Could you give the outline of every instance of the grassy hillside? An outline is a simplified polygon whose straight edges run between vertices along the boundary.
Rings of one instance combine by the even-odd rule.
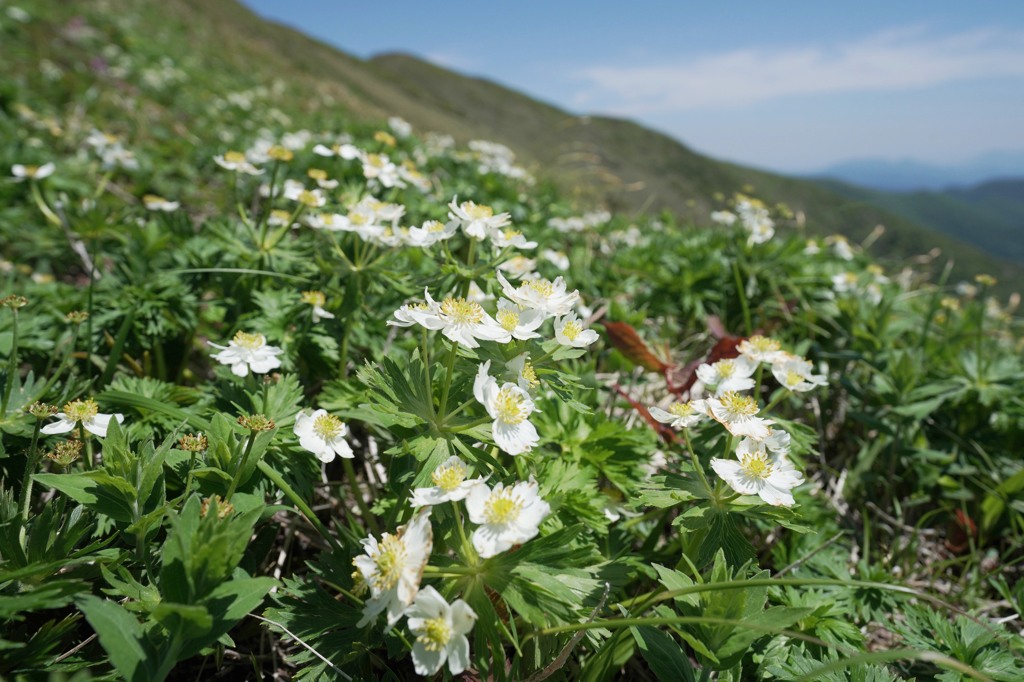
[[[1024,232],[1024,180],[1008,179],[984,183],[975,187],[951,189],[939,192],[925,191],[899,193],[868,189],[836,181],[821,181],[822,186],[853,201],[866,203],[975,246],[991,254],[1024,265],[1024,241],[1020,240]]]
[[[876,252],[897,259],[924,253],[936,247],[955,258],[959,278],[987,271],[1004,283],[1021,279],[1021,269],[956,240],[921,227],[932,209],[923,207],[915,213],[805,181],[714,161],[670,138],[629,121],[573,115],[483,79],[466,77],[403,54],[382,55],[369,61],[359,60],[291,29],[265,21],[235,1],[211,3],[189,0],[154,2],[103,1],[77,6],[43,2],[37,9],[43,19],[24,28],[8,28],[12,73],[24,88],[52,88],[55,111],[93,99],[93,113],[119,119],[113,132],[135,137],[155,136],[191,155],[206,128],[181,112],[205,111],[224,120],[224,106],[208,106],[228,93],[251,90],[258,94],[253,106],[278,108],[291,124],[330,129],[340,119],[376,122],[392,114],[404,117],[418,129],[450,134],[461,143],[479,137],[501,141],[534,165],[540,176],[553,179],[582,205],[603,204],[616,211],[656,213],[664,210],[704,225],[711,210],[721,207],[715,199],[745,189],[772,202],[783,203],[804,216],[809,234],[841,233],[860,241],[880,223],[888,228],[876,245]],[[165,58],[187,73],[194,88],[129,93],[134,116],[114,115],[124,108],[123,96],[85,97],[95,83],[108,77],[97,64],[110,41],[137,54],[148,55],[154,64]],[[102,22],[95,17],[89,27],[96,34],[86,41],[74,35],[74,17],[86,6],[102,10]],[[35,64],[45,58],[64,70],[58,82],[40,84]],[[241,133],[252,126],[244,109],[231,112]],[[0,105],[18,100],[15,92],[0,96]]]

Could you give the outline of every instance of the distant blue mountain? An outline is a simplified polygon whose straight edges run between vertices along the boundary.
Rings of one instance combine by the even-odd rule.
[[[956,187],[968,187],[999,178],[1024,178],[1024,150],[1016,151],[993,152],[979,156],[967,162],[953,166],[932,165],[912,160],[861,159],[838,163],[820,171],[809,174],[813,177],[833,179],[873,189],[901,192],[923,190],[940,190]]]

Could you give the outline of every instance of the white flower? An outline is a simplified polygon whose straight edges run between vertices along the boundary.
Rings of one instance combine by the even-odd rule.
[[[261,334],[238,331],[227,347],[208,342],[211,346],[222,350],[212,355],[214,359],[223,364],[231,365],[232,374],[242,377],[247,376],[250,369],[254,373],[263,374],[281,366],[281,362],[276,356],[284,352],[279,348],[267,345],[265,336]]]
[[[19,181],[26,179],[39,180],[46,178],[55,172],[55,164],[50,162],[40,166],[15,164],[11,168],[12,175]]]
[[[834,291],[841,294],[855,291],[858,285],[858,276],[852,272],[847,271],[835,275],[831,278]]]
[[[783,362],[774,364],[772,368],[772,373],[782,386],[792,391],[799,392],[804,392],[812,390],[818,386],[827,384],[826,376],[813,374],[813,364],[809,361],[798,357],[794,357]]]
[[[536,270],[536,260],[520,255],[516,255],[500,264],[498,269],[509,274],[513,278],[518,279],[529,276]]]
[[[229,150],[226,154],[214,156],[214,160],[218,165],[227,170],[253,175],[259,175],[265,172],[261,169],[257,168],[249,162],[244,153]]]
[[[567,315],[556,318],[554,325],[555,337],[559,344],[570,347],[583,348],[592,344],[599,339],[599,335],[593,330],[584,328],[582,324],[578,319],[575,312],[571,311]]]
[[[533,401],[526,390],[511,382],[506,382],[499,388],[496,380],[488,374],[490,360],[481,365],[474,383],[474,396],[485,408],[494,421],[492,427],[492,436],[496,445],[508,454],[515,456],[528,451],[539,442],[539,436],[535,428],[528,419],[535,408]]]
[[[535,370],[532,364],[529,360],[529,352],[524,352],[505,363],[506,371],[506,376],[510,376],[523,391],[531,391],[537,388],[540,383]]]
[[[102,414],[98,412],[98,404],[92,399],[69,401],[64,407],[63,411],[56,414],[58,421],[48,424],[40,429],[41,433],[49,435],[67,433],[73,431],[80,422],[85,430],[99,437],[106,437],[110,421],[113,417],[119,423],[123,423],[125,417],[121,414]]]
[[[457,195],[449,205],[449,218],[458,224],[468,236],[481,240],[486,238],[494,232],[508,225],[510,221],[510,216],[507,212],[496,215],[490,206],[477,204],[469,200],[458,205]]]
[[[740,354],[754,363],[766,363],[770,364],[777,361],[785,355],[781,348],[781,344],[776,340],[760,335],[754,335],[740,342],[737,349]]]
[[[768,437],[771,431],[769,427],[773,421],[755,416],[759,410],[757,402],[753,397],[743,395],[730,391],[717,398],[708,398],[704,402],[710,416],[724,426],[732,434],[738,436],[745,436],[760,441]]]
[[[480,478],[466,480],[469,470],[467,464],[457,456],[452,456],[431,472],[431,479],[435,486],[427,488],[418,488],[414,490],[410,502],[411,506],[416,507],[436,505],[446,502],[453,502],[463,500],[475,484],[484,480]]]
[[[833,251],[836,256],[843,260],[849,261],[854,258],[854,253],[847,239],[841,235],[831,235],[826,241],[831,242],[833,247]]]
[[[180,207],[180,203],[175,201],[170,201],[157,195],[147,194],[143,196],[143,204],[147,210],[168,212],[172,212],[176,210]]]
[[[736,451],[739,461],[714,458],[710,462],[715,472],[735,491],[747,495],[757,494],[766,503],[776,506],[791,506],[795,502],[790,490],[803,482],[803,475],[795,469],[784,453],[772,454],[766,449],[766,444],[744,439],[738,446]]]
[[[568,255],[561,251],[555,251],[551,249],[544,249],[540,255],[545,259],[552,263],[558,270],[565,271],[569,269],[570,263]]]
[[[393,116],[388,119],[388,126],[397,138],[405,138],[412,134],[412,126],[405,120],[397,116]]]
[[[326,299],[325,295],[322,291],[314,290],[309,291],[303,291],[301,294],[301,301],[312,306],[312,322],[317,323],[322,319],[334,319],[335,315],[322,307],[326,304]]]
[[[420,512],[405,526],[399,528],[395,534],[384,533],[379,543],[374,537],[370,536],[360,541],[366,553],[354,558],[353,563],[372,594],[365,604],[362,618],[356,627],[365,626],[386,609],[388,629],[394,626],[410,606],[417,595],[423,571],[429,559],[432,549],[432,530],[429,520],[430,508]]]
[[[447,659],[449,670],[453,676],[466,671],[470,663],[470,649],[467,635],[472,629],[478,616],[464,600],[458,599],[450,605],[431,585],[421,589],[407,613],[409,629],[416,639],[411,652],[416,673],[425,676],[436,675]]]
[[[490,558],[536,536],[539,531],[539,525],[550,512],[550,506],[538,496],[538,483],[532,479],[528,482],[520,482],[509,488],[498,482],[492,491],[484,482],[475,484],[464,502],[470,519],[473,523],[482,524],[473,534],[472,539],[474,547],[482,558]]]
[[[763,243],[771,239],[774,234],[774,223],[769,216],[768,210],[764,207],[748,201],[742,201],[737,204],[737,210],[744,227],[750,234],[747,244]]]
[[[436,328],[429,325],[433,324],[432,320],[440,314],[440,305],[431,299],[430,303],[424,302],[407,303],[403,305],[393,313],[393,319],[386,322],[388,326],[409,327],[417,323],[430,329]]]
[[[715,395],[719,396],[729,391],[740,391],[749,389],[754,387],[755,383],[751,377],[759,364],[742,355],[736,358],[724,359],[711,364],[701,364],[696,371],[696,375],[705,385],[715,387]]]
[[[542,311],[531,309],[526,309],[506,299],[498,299],[498,309],[494,319],[500,326],[511,334],[513,338],[523,340],[541,337],[534,331],[542,325],[546,318]]]
[[[737,217],[734,213],[724,210],[712,212],[710,216],[711,220],[716,223],[727,226],[731,226],[736,222]]]
[[[319,409],[310,414],[301,411],[296,417],[294,427],[294,434],[299,437],[300,445],[305,449],[311,452],[320,460],[326,463],[333,461],[336,456],[346,459],[354,458],[354,454],[350,446],[345,439],[348,434],[348,427],[336,417],[329,414],[323,409]]]
[[[375,180],[383,186],[388,188],[395,187],[406,187],[399,174],[397,166],[388,159],[387,155],[370,153],[362,154],[363,173],[365,178],[369,180]]]
[[[440,330],[447,338],[468,348],[479,348],[478,339],[496,341],[507,344],[512,338],[511,334],[484,311],[480,304],[461,297],[448,297],[438,303],[431,298],[429,292],[425,290],[426,314],[418,314],[413,316],[414,321],[432,330]]]
[[[543,311],[548,316],[565,316],[574,308],[579,299],[578,290],[566,294],[566,285],[563,278],[559,277],[552,281],[542,278],[525,280],[517,287],[512,286],[499,270],[497,276],[505,296],[515,303],[527,308]]]
[[[498,249],[503,248],[510,247],[522,249],[532,249],[537,246],[537,242],[527,240],[523,233],[510,228],[504,229],[494,230],[491,235],[493,245]]]
[[[420,247],[428,247],[440,241],[446,240],[452,237],[457,230],[457,225],[454,223],[445,224],[435,220],[427,220],[419,227],[413,226],[408,229],[407,241],[409,245]]]
[[[671,405],[667,411],[656,406],[650,406],[649,412],[653,418],[662,423],[667,424],[675,429],[689,428],[699,423],[708,417],[708,411],[704,400],[696,400],[685,403],[676,402]]]
[[[352,160],[360,157],[362,153],[358,148],[349,143],[343,143],[339,144],[335,144],[330,147],[318,143],[312,150],[317,155],[326,157],[337,156],[345,160]]]
[[[820,245],[818,244],[817,240],[813,239],[807,239],[803,253],[806,255],[818,255],[821,251]]]

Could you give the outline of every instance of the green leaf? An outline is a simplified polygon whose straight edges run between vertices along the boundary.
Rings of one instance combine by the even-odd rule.
[[[84,595],[77,600],[77,604],[96,633],[102,646],[116,670],[130,682],[152,682],[156,676],[156,671],[150,666],[158,660],[158,653],[148,639],[143,628],[132,614],[119,604],[90,595]]]
[[[197,605],[190,605],[178,604],[164,601],[156,605],[150,612],[151,617],[161,624],[169,633],[186,632],[190,639],[204,636],[210,630],[213,624],[213,618],[205,607]]]
[[[694,671],[689,659],[678,643],[667,634],[651,626],[631,627],[630,628],[641,654],[658,680],[676,680],[682,682],[694,682]]]
[[[135,488],[126,480],[114,477],[102,470],[95,471],[60,474],[45,473],[32,476],[35,481],[61,492],[92,510],[110,517],[116,521],[128,523],[134,521]]]

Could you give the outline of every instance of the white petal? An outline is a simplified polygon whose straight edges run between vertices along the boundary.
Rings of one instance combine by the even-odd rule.
[[[470,490],[465,499],[465,504],[469,518],[473,523],[480,524],[485,523],[485,518],[484,513],[486,502],[491,493],[490,487],[482,481],[477,481]]]
[[[434,675],[439,671],[444,662],[444,659],[447,654],[447,650],[443,649],[436,651],[428,651],[423,643],[416,641],[413,646],[412,653],[412,657],[416,673],[423,676]]]
[[[742,494],[755,494],[758,490],[758,485],[748,477],[743,474],[741,464],[736,461],[714,458],[710,462],[712,468],[733,490]]]
[[[463,672],[469,667],[470,659],[470,651],[468,639],[465,635],[455,636],[448,646],[448,663],[449,669],[452,675],[457,675]]]
[[[492,435],[496,445],[509,455],[519,455],[532,449],[539,442],[539,437],[535,427],[528,421],[524,420],[518,424],[512,425],[496,420],[493,425]]]
[[[60,419],[56,422],[54,422],[43,426],[40,430],[41,433],[49,435],[66,433],[71,431],[75,428],[76,422],[69,420],[66,414],[62,413],[58,413],[56,416]]]

